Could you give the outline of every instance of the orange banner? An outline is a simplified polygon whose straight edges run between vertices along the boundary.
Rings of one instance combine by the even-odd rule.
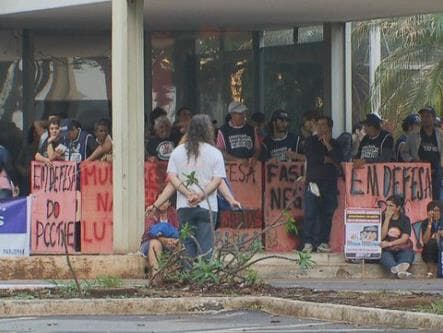
[[[81,238],[82,242],[81,249],[81,253],[112,253],[113,249],[113,209],[112,176],[112,163],[106,162],[81,162]]]
[[[32,198],[31,221],[31,253],[37,254],[52,253],[65,253],[63,233],[66,235],[68,251],[74,253],[75,243],[76,200],[76,193],[77,167],[75,162],[53,162],[53,168],[42,163],[33,161],[31,165],[31,186]]]
[[[284,217],[280,220],[282,212],[287,209],[288,213],[294,217],[299,233],[301,232],[303,216],[303,206],[304,184],[301,178],[304,174],[304,162],[274,162],[270,161],[265,163],[264,171],[265,175],[264,214],[264,224],[266,228],[285,219]],[[276,251],[281,252],[294,250],[298,245],[298,236],[288,234],[285,225],[270,229],[265,235],[265,249],[268,251]]]
[[[424,219],[427,215],[426,210],[426,206],[432,199],[431,172],[429,164],[423,163],[399,163],[377,164],[369,164],[360,169],[354,169],[351,163],[345,164],[346,184],[346,198],[345,203],[346,207],[354,207],[358,208],[377,207],[384,204],[386,198],[394,193],[403,195],[405,199],[405,214],[410,218],[412,223]]]
[[[236,199],[242,204],[243,208],[250,209],[257,209],[262,210],[263,189],[262,184],[262,167],[261,163],[256,163],[254,167],[250,167],[238,162],[226,162],[225,169],[226,167],[226,173]]]

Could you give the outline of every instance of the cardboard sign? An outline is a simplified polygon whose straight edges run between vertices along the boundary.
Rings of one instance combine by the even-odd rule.
[[[382,214],[381,209],[356,209],[348,208],[345,212],[345,257],[351,259],[379,259],[381,256],[381,248],[379,244],[381,241],[381,224]]]
[[[67,241],[68,251],[73,252],[74,250],[76,207],[76,189],[77,167],[75,162],[53,162],[54,166],[50,167],[42,163],[33,161],[31,167],[31,181],[32,201],[31,224],[31,253],[65,253],[63,233],[66,235]]]
[[[432,185],[430,164],[424,163],[398,163],[376,164],[367,164],[363,168],[357,169],[350,163],[345,163],[346,188],[345,201],[346,207],[350,207],[371,208],[380,207],[384,208],[386,199],[393,194],[400,194],[404,196],[405,200],[404,208],[406,216],[410,218],[412,224],[418,221],[425,219],[427,214],[426,209],[427,204],[432,200]],[[412,237],[415,245],[416,242],[415,237]]]
[[[30,250],[30,213],[30,201],[27,197],[3,202],[0,203],[0,256],[29,256]]]
[[[432,189],[431,172],[429,164],[423,163],[399,163],[377,164],[369,164],[359,169],[353,168],[352,164],[348,163],[345,165],[346,173],[346,201],[347,207],[377,207],[385,202],[386,199],[393,194],[400,194],[404,196],[405,200],[405,214],[410,218],[412,223],[426,218],[426,206],[432,199]]]
[[[81,162],[81,205],[81,249],[82,253],[112,253],[113,247],[113,204],[112,171],[112,163],[106,162],[100,162]]]
[[[346,207],[345,202],[346,197],[345,195],[346,189],[345,191],[346,186],[343,177],[339,177],[337,181],[338,193],[338,205],[335,211],[332,222],[329,240],[329,246],[333,252],[344,252],[345,234],[344,232],[345,228],[344,222],[345,220],[344,212]]]
[[[260,235],[261,229],[253,228],[221,228],[216,231],[216,236],[215,247],[220,247],[224,244],[234,244],[242,249],[246,249],[250,246],[252,241],[256,239],[261,242],[261,238]]]
[[[262,209],[263,190],[262,181],[262,168],[261,163],[256,163],[253,168],[239,162],[225,162],[226,173],[228,181],[229,181],[236,200],[242,204],[243,208],[250,209]]]
[[[265,175],[264,180],[265,187],[264,202],[264,223],[265,227],[278,223],[285,217],[280,216],[285,209],[292,215],[297,222],[297,227],[300,234],[301,230],[303,217],[303,208],[304,182],[300,179],[304,174],[304,162],[280,162],[276,163],[271,161],[265,163],[264,171]],[[298,241],[297,236],[288,234],[285,225],[281,225],[265,233],[265,249],[268,251],[281,251],[281,252],[294,250],[298,245]]]

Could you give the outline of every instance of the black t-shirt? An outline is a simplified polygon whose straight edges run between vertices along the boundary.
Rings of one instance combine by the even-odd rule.
[[[315,135],[306,139],[305,144],[305,154],[307,167],[306,174],[306,182],[329,181],[333,183],[336,183],[338,175],[338,171],[337,167],[342,159],[340,148],[336,140],[332,139],[331,144],[333,149],[330,151],[322,144],[317,135]],[[331,158],[335,163],[325,163],[325,157]]]
[[[388,241],[392,241],[396,240],[400,238],[402,234],[406,234],[411,235],[411,226],[410,219],[402,213],[399,218],[395,220],[393,218],[389,223],[388,231],[387,235],[384,240]]]
[[[421,141],[418,153],[421,161],[430,162],[432,170],[436,170],[439,169],[440,163],[440,155],[437,142],[435,130],[433,132],[429,137],[422,129],[420,132]]]
[[[246,124],[240,128],[234,128],[228,124],[224,124],[219,130],[223,135],[224,140],[227,153],[239,158],[251,158],[254,154],[256,148],[255,145],[255,129],[250,124]]]
[[[400,151],[401,145],[405,143],[407,139],[407,136],[404,134],[400,136],[395,143],[394,156],[394,161],[400,162],[404,162],[404,161],[401,156]]]
[[[392,153],[393,145],[393,138],[391,134],[385,130],[381,130],[379,134],[375,137],[371,138],[367,135],[363,138],[360,144],[357,156],[361,159],[363,159],[370,163],[381,162],[387,162],[391,161],[392,156],[388,156]]]
[[[299,146],[301,141],[299,137],[292,133],[288,132],[286,136],[282,138],[277,139],[273,139],[271,135],[266,136],[263,141],[262,152],[262,160],[268,160],[274,158],[280,161],[288,161],[289,159],[287,152],[291,150],[297,152]]]
[[[171,154],[177,145],[178,138],[173,136],[171,132],[171,135],[167,138],[161,139],[157,137],[151,137],[148,141],[146,148],[147,156],[154,156],[161,160],[165,161],[169,160]]]
[[[438,232],[441,226],[443,226],[443,223],[439,221],[432,221],[431,234],[431,236]],[[423,236],[426,231],[429,223],[429,220],[427,219],[423,221],[422,222],[421,231]]]

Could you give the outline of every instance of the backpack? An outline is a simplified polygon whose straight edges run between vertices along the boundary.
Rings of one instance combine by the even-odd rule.
[[[178,238],[179,236],[178,231],[175,227],[168,223],[160,222],[151,226],[150,230],[149,231],[149,236],[152,238],[164,237],[167,238]]]

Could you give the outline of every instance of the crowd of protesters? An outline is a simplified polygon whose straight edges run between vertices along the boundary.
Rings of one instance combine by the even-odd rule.
[[[88,133],[77,120],[67,118],[62,113],[49,115],[48,119],[34,121],[27,134],[25,145],[20,139],[20,135],[12,135],[16,132],[8,130],[6,135],[0,135],[0,199],[6,199],[20,195],[25,196],[30,193],[30,184],[31,162],[35,160],[52,167],[55,161],[73,161],[78,163],[86,160],[91,161],[99,160],[106,161],[112,161],[112,153],[111,124],[108,119],[101,119],[95,123],[94,134]]]
[[[403,135],[395,141],[393,135],[385,127],[383,119],[375,113],[368,114],[365,119],[354,126],[352,133],[344,133],[335,140],[332,136],[333,122],[330,117],[312,112],[308,112],[302,116],[299,134],[290,131],[289,126],[291,118],[285,110],[275,110],[272,114],[269,123],[265,125],[265,115],[257,112],[252,114],[249,122],[247,118],[247,107],[239,102],[231,102],[228,107],[225,122],[214,134],[214,144],[221,151],[225,161],[237,161],[253,167],[258,161],[299,161],[305,163],[305,177],[299,180],[305,182],[303,233],[303,251],[330,252],[329,239],[332,219],[338,204],[337,178],[342,175],[341,162],[352,162],[355,168],[361,168],[366,164],[396,162],[426,162],[430,163],[432,173],[433,201],[428,205],[427,220],[417,222],[422,223],[423,259],[427,264],[429,277],[435,276],[438,250],[436,238],[443,232],[443,224],[440,220],[440,188],[442,188],[443,138],[436,112],[432,107],[425,107],[415,114],[408,115],[402,122]],[[411,234],[411,222],[404,212],[402,196],[394,195],[386,200],[387,208],[383,215],[381,248],[382,252],[381,264],[390,272],[398,278],[409,278],[411,274],[409,270],[415,255],[412,247]],[[176,124],[170,124],[164,111],[154,110],[153,129],[147,145],[147,157],[161,160],[167,160],[179,143],[192,118],[192,111],[188,108],[182,108],[177,115]],[[160,205],[161,199],[153,205]],[[169,194],[174,191],[171,186]]]
[[[329,241],[332,219],[338,204],[337,178],[342,175],[341,162],[352,162],[356,169],[370,163],[405,162],[428,162],[431,167],[433,201],[428,205],[426,221],[422,221],[423,258],[428,266],[428,277],[435,276],[438,248],[436,239],[443,233],[440,198],[443,191],[443,134],[435,110],[431,107],[424,107],[416,113],[407,116],[402,123],[403,134],[395,141],[393,135],[385,128],[383,119],[375,113],[368,114],[364,120],[356,124],[351,133],[344,133],[334,140],[332,136],[333,122],[330,117],[312,112],[305,113],[302,117],[298,134],[289,130],[290,118],[286,110],[275,110],[266,125],[264,113],[254,112],[248,122],[248,108],[240,102],[234,101],[229,104],[224,124],[216,130],[208,116],[194,116],[191,108],[183,107],[176,112],[174,124],[170,121],[166,111],[158,107],[149,114],[149,125],[145,132],[145,161],[168,161],[169,183],[149,210],[162,212],[161,218],[165,219],[164,206],[169,206],[167,200],[177,191],[180,200],[177,204],[179,220],[194,220],[202,230],[201,218],[204,214],[195,208],[208,210],[201,196],[182,188],[179,172],[190,171],[190,166],[199,166],[198,175],[210,190],[206,195],[217,193],[226,198],[227,205],[240,207],[229,188],[220,158],[225,161],[238,161],[251,167],[262,161],[299,161],[305,164],[305,177],[296,181],[304,181],[303,251],[330,252]],[[109,120],[101,119],[95,123],[94,134],[88,133],[77,120],[67,118],[60,114],[51,114],[46,121],[35,121],[29,131],[26,144],[13,159],[7,145],[0,145],[0,199],[29,194],[30,161],[35,160],[52,166],[55,161],[112,161],[111,125]],[[387,208],[383,216],[382,233],[382,265],[401,279],[410,277],[408,270],[414,259],[411,239],[411,221],[404,215],[402,197],[395,195],[387,199]],[[155,238],[148,233],[143,240],[142,252],[147,256],[150,249],[178,243],[170,240],[148,241]],[[202,237],[203,248],[210,252],[213,244],[207,242],[207,236]],[[187,249],[193,256],[202,255],[188,242]],[[217,212],[217,201],[211,196],[213,214]],[[208,162],[217,163],[207,169]],[[206,228],[202,233],[207,234]]]

